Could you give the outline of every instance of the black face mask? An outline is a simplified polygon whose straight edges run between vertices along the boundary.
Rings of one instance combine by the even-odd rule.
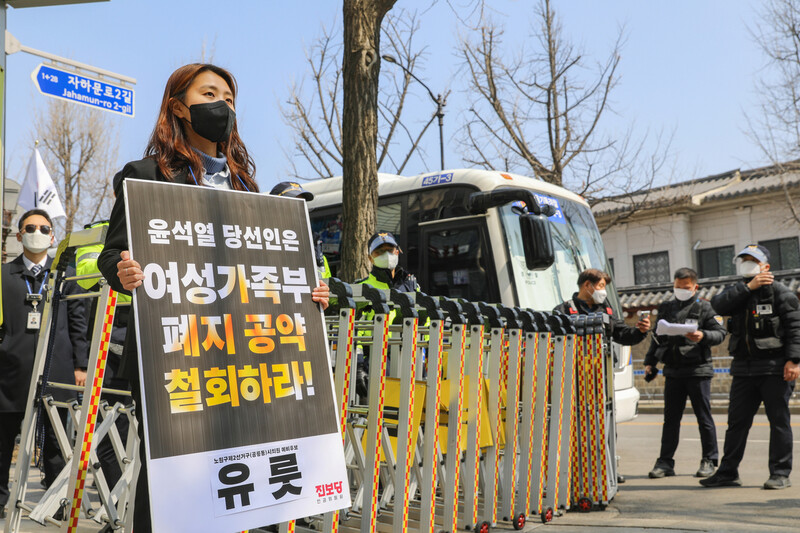
[[[223,142],[228,140],[231,134],[236,118],[234,111],[225,101],[221,100],[210,103],[196,104],[189,106],[183,105],[189,109],[191,119],[190,123],[194,132],[212,142]]]

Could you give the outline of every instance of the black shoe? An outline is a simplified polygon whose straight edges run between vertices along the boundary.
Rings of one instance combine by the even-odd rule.
[[[777,490],[788,488],[792,486],[790,479],[786,476],[776,475],[771,475],[768,480],[764,483],[763,487],[764,489]]]
[[[695,474],[695,477],[701,478],[705,478],[710,476],[715,472],[715,467],[712,461],[707,459],[702,459],[698,470]]]
[[[673,476],[675,475],[674,469],[668,465],[664,463],[657,461],[654,467],[648,474],[649,478],[655,479]]]
[[[718,472],[708,477],[700,480],[699,483],[706,487],[735,487],[742,486],[742,483],[738,475],[725,475]]]
[[[56,512],[53,514],[52,518],[57,521],[61,521],[64,520],[65,516],[65,506],[64,508],[63,506],[58,508]]]
[[[0,509],[0,519],[5,519],[6,517],[6,508],[5,506],[1,506]]]
[[[356,372],[356,392],[362,399],[366,400],[369,394],[368,385],[369,377],[363,366],[358,366]]]

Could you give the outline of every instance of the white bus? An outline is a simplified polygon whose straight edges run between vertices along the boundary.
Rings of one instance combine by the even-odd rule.
[[[411,177],[380,174],[377,230],[394,233],[404,253],[400,257],[400,264],[416,276],[423,291],[429,294],[549,311],[576,293],[578,273],[589,267],[610,271],[602,240],[589,206],[580,196],[541,180],[510,173],[472,169],[464,169],[423,174]],[[342,224],[342,177],[334,177],[303,185],[316,196],[310,204],[312,228],[321,236],[323,249],[335,276],[338,267]],[[640,394],[634,386],[630,348],[613,345],[615,365],[614,381],[617,422],[633,419],[636,415]],[[521,216],[524,199],[546,207],[552,239],[549,267],[537,270],[537,246],[532,242],[541,237],[541,224],[548,225],[546,217]],[[617,316],[623,315],[613,282],[608,288],[608,298]]]

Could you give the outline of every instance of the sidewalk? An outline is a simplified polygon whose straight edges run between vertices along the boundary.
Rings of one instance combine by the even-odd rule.
[[[41,484],[42,476],[38,468],[32,465],[29,473],[27,494],[25,498],[26,502],[37,502],[43,497],[45,490]],[[58,532],[59,528],[53,525],[42,525],[27,518],[29,512],[23,511],[18,533],[27,533]],[[76,533],[97,533],[102,529],[102,525],[90,519],[80,518]],[[97,505],[98,499],[96,491],[90,487],[91,481],[89,481],[84,496],[92,500]],[[6,519],[0,519],[0,531],[5,531]],[[10,509],[6,508],[7,516],[10,514]],[[15,466],[15,462],[12,465],[12,476]]]

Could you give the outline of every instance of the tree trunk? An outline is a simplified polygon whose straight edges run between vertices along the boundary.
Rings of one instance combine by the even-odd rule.
[[[342,128],[343,160],[343,226],[341,250],[342,263],[339,274],[343,280],[351,282],[366,275],[369,269],[367,246],[368,239],[375,230],[378,199],[377,174],[377,122],[378,88],[380,65],[380,29],[383,18],[397,0],[344,0],[343,7],[344,36],[343,57],[343,105]]]

